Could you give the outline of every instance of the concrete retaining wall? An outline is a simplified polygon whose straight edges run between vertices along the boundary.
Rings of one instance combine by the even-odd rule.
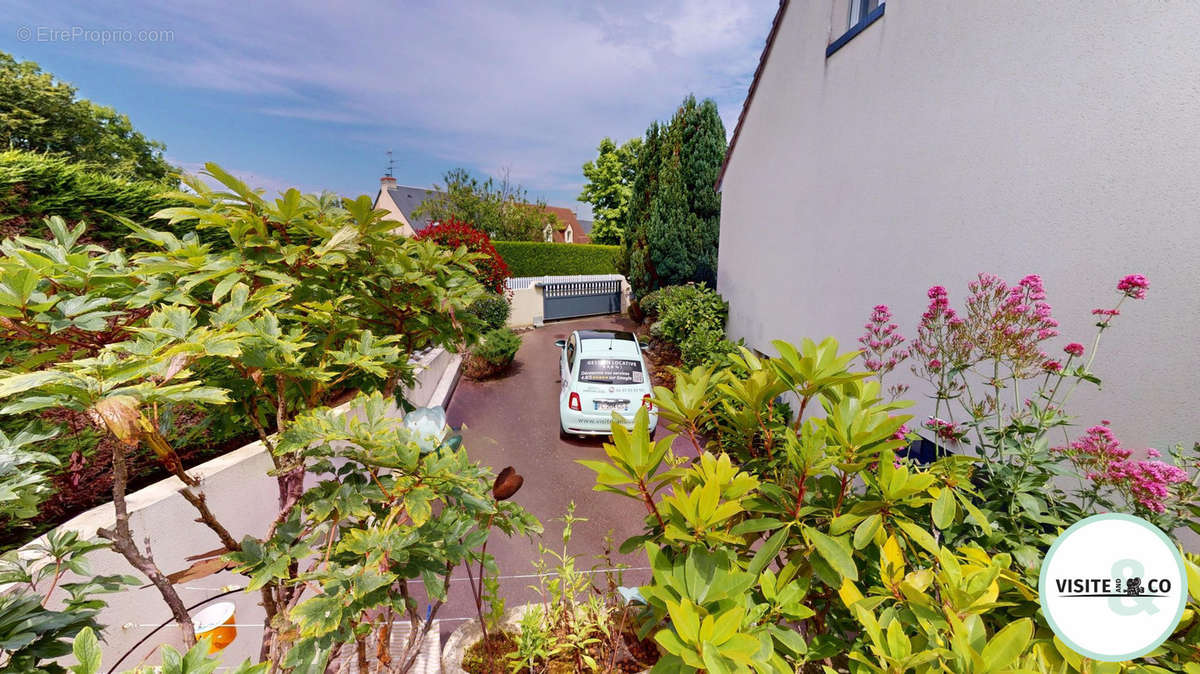
[[[189,470],[199,480],[212,510],[236,539],[248,534],[262,536],[278,511],[276,481],[267,474],[273,465],[262,443],[255,442]],[[130,525],[139,542],[150,536],[152,556],[166,574],[189,567],[186,557],[218,548],[221,544],[209,529],[195,521],[196,511],[178,493],[183,483],[174,476],[129,495]],[[111,668],[124,653],[172,617],[157,590],[149,585],[106,596],[109,607],[101,613],[100,622],[107,627],[104,636],[104,670]],[[245,578],[227,571],[176,587],[188,607],[236,589],[221,600],[235,603],[238,638],[223,652],[224,663],[233,664],[247,658],[257,660],[264,613],[258,605],[259,596],[241,591]],[[408,394],[408,400],[418,406],[446,405],[459,375],[461,357],[438,348],[416,357],[416,382]],[[59,529],[79,532],[82,537],[93,538],[98,528],[112,526],[116,515],[110,502],[86,512],[63,524]],[[157,647],[164,643],[181,646],[177,628],[167,626],[151,636],[121,663],[121,672],[152,656]],[[88,557],[93,574],[129,574],[140,577],[118,553],[100,550]],[[338,409],[349,412],[349,404]]]

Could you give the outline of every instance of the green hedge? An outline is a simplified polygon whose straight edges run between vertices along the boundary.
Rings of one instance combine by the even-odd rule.
[[[552,275],[600,274],[617,274],[621,247],[608,245],[530,242],[520,241],[493,241],[494,246],[508,266],[513,277],[524,277]]]
[[[124,240],[128,230],[103,212],[121,215],[139,223],[147,223],[151,215],[161,209],[176,204],[158,196],[174,187],[163,183],[124,180],[85,164],[72,162],[59,156],[13,150],[0,152],[0,228],[1,236],[15,234],[48,235],[42,218],[57,214],[72,224],[85,219],[88,224],[88,237],[97,242],[128,247],[133,242]],[[153,225],[158,229],[177,229],[160,220]]]

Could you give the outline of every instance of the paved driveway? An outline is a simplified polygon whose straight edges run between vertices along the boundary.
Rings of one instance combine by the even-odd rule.
[[[525,333],[511,373],[503,379],[480,382],[461,379],[447,410],[449,423],[455,427],[464,426],[464,444],[473,459],[498,470],[510,464],[525,478],[523,489],[513,498],[540,519],[546,530],[541,540],[552,549],[561,549],[562,522],[552,521],[563,516],[570,501],[576,504],[575,515],[590,520],[576,525],[570,551],[581,555],[577,566],[586,570],[601,563],[593,557],[601,552],[606,534],[611,531],[616,545],[642,531],[642,510],[636,502],[620,496],[592,491],[594,473],[574,462],[578,459],[604,458],[603,439],[559,439],[558,419],[559,373],[557,339],[564,339],[574,330],[587,328],[632,330],[633,324],[621,316],[607,316],[552,323]],[[527,587],[535,583],[533,562],[537,557],[537,541],[493,535],[488,551],[496,556],[503,577],[501,587],[511,606],[538,596]],[[461,623],[454,619],[475,615],[465,580],[452,583],[451,600],[441,611],[444,635]],[[640,552],[616,558],[634,567],[645,567],[645,554]],[[626,573],[626,585],[640,584],[648,577],[645,571]]]

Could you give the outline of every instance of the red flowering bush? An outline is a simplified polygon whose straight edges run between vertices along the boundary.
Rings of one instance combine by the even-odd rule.
[[[415,238],[420,240],[428,239],[454,250],[463,245],[468,251],[484,255],[486,258],[474,262],[477,272],[475,276],[478,281],[493,292],[502,293],[506,291],[505,282],[511,275],[507,265],[496,250],[487,234],[466,222],[460,221],[452,217],[448,221],[435,224],[418,233]]]

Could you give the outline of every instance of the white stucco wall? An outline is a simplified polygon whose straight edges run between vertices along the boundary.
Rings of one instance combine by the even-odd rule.
[[[907,336],[914,337],[929,285],[944,284],[960,307],[968,280],[985,270],[1014,282],[1027,273],[1042,274],[1063,335],[1052,346],[1056,354],[1067,341],[1091,342],[1094,309],[1116,302],[1115,283],[1126,273],[1145,273],[1152,284],[1146,301],[1128,302],[1102,344],[1095,371],[1105,380],[1104,391],[1078,393],[1071,407],[1086,425],[1108,418],[1127,446],[1163,446],[1200,440],[1195,402],[1200,361],[1200,227],[1200,3],[1181,0],[1138,2],[1107,0],[1079,3],[932,0],[888,2],[885,16],[826,60],[825,46],[844,31],[845,16],[825,0],[790,4],[722,185],[723,197],[718,290],[731,301],[730,332],[767,352],[770,339],[835,336],[851,349],[875,303],[892,305]]]
[[[389,211],[382,219],[401,223],[398,227],[391,232],[401,236],[409,237],[414,236],[414,231],[395,202],[392,198],[387,190],[381,188],[377,195],[374,205],[375,208]]]

